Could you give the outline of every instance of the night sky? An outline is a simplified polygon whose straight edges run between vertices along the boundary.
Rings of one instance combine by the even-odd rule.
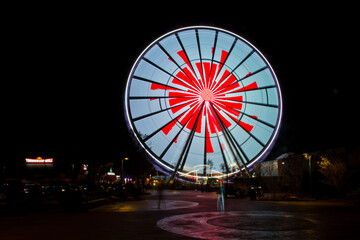
[[[270,156],[275,157],[285,152],[292,151],[300,153],[359,144],[358,116],[359,104],[357,90],[359,77],[356,70],[359,61],[356,53],[358,33],[358,25],[351,6],[283,6],[276,11],[269,7],[244,9],[239,6],[225,10],[219,5],[209,9],[163,8],[159,12],[144,8],[140,11],[131,8],[93,7],[60,8],[56,7],[43,8],[29,11],[26,7],[13,9],[6,19],[2,37],[6,43],[1,47],[5,51],[3,67],[6,73],[2,77],[2,119],[6,120],[2,128],[2,159],[10,163],[23,162],[25,157],[52,157],[60,162],[120,159],[126,156],[137,158],[138,154],[125,123],[123,106],[126,82],[132,66],[146,46],[165,33],[186,26],[205,25],[223,28],[244,37],[260,50],[271,64],[278,78],[283,96],[283,120],[278,140]]]

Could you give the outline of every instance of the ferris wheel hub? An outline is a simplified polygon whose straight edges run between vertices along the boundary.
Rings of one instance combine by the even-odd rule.
[[[202,100],[207,101],[212,101],[214,96],[214,94],[212,90],[207,88],[203,89],[205,90],[202,90],[200,95],[201,95]]]

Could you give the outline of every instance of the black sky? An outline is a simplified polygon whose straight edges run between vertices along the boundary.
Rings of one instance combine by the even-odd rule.
[[[44,7],[40,9],[14,8],[8,15],[2,37],[6,43],[3,47],[5,59],[2,90],[4,98],[2,116],[5,121],[2,138],[5,142],[3,158],[10,162],[21,162],[26,157],[53,157],[63,162],[78,160],[85,161],[93,159],[116,159],[137,154],[125,124],[123,105],[125,86],[130,69],[138,56],[152,41],[171,30],[192,25],[208,25],[227,29],[247,39],[265,55],[277,75],[283,95],[284,108],[282,125],[277,143],[271,155],[275,156],[288,151],[305,152],[360,143],[357,136],[359,132],[357,116],[359,102],[357,94],[358,75],[356,69],[358,64],[357,49],[358,24],[352,6],[284,6],[272,9],[268,5],[259,10],[256,5],[249,9],[237,8],[224,10],[220,6],[212,10],[177,8],[161,9],[157,12],[150,9],[137,10],[132,8],[110,7]]]

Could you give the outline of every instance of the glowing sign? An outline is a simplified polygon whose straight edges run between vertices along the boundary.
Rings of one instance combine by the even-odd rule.
[[[83,171],[87,171],[88,169],[88,164],[82,164],[82,169]]]
[[[115,176],[115,174],[112,169],[111,167],[109,172],[107,172],[108,177],[109,176]]]
[[[154,164],[166,172],[193,177],[205,177],[211,175],[221,176],[236,173],[260,160],[271,147],[278,132],[282,113],[281,93],[275,73],[263,55],[251,44],[240,36],[219,28],[199,26],[179,29],[160,37],[147,47],[135,62],[128,79],[125,97],[126,115],[129,126],[136,139],[152,158]]]
[[[37,159],[33,159],[27,158],[25,159],[27,164],[52,164],[53,162],[53,158],[43,159],[40,157],[35,158]]]

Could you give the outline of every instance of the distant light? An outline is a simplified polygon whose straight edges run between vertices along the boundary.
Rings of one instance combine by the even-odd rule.
[[[111,167],[110,170],[107,174],[108,175],[115,176],[115,174],[112,169]]]
[[[311,155],[307,153],[305,153],[302,155],[306,158],[304,159],[310,160],[311,159]]]

